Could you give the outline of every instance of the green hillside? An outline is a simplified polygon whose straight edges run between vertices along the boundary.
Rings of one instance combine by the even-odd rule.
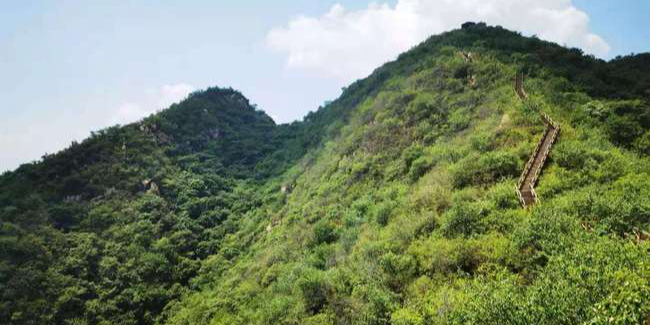
[[[214,88],[192,94],[188,99],[138,123],[99,131],[87,140],[0,177],[0,324],[483,324],[644,324],[650,315],[650,59],[646,53],[605,62],[536,38],[527,38],[501,28],[479,24],[435,36],[346,88],[341,97],[292,124],[278,125],[235,90]],[[514,187],[544,130],[540,113],[546,113],[561,125],[561,134],[551,152],[536,187],[539,203],[528,209],[522,208]],[[516,73],[524,71],[527,100],[520,101],[512,87]]]

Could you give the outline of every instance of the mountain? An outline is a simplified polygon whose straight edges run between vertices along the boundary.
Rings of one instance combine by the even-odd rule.
[[[60,152],[0,176],[0,324],[593,324],[644,324],[650,314],[650,111],[650,63],[646,54],[617,58],[608,62],[535,38],[528,38],[502,28],[469,23],[461,29],[434,36],[346,88],[341,97],[311,113],[301,121],[278,126],[236,90],[212,88],[192,94],[186,100],[134,124],[102,130]],[[517,181],[547,128],[544,113],[562,130],[539,169],[535,203],[524,209],[517,196]],[[515,75],[524,74],[522,89],[514,90]]]

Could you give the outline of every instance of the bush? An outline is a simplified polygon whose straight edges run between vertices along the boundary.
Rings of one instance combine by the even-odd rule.
[[[372,212],[373,218],[378,225],[384,226],[388,224],[392,211],[393,207],[391,203],[386,202],[382,202],[382,203],[377,205],[373,207]]]
[[[577,232],[581,229],[578,222],[574,217],[558,211],[560,209],[550,209],[548,205],[543,205],[534,211],[532,217],[528,219],[513,232],[512,236],[512,240],[519,253],[513,256],[517,260],[518,268],[535,268],[546,263],[549,255],[558,254],[570,247],[572,242],[576,240]]]
[[[515,187],[516,187],[514,182],[503,182],[505,183],[500,183],[490,188],[487,193],[487,198],[494,204],[495,208],[500,209],[514,209],[520,207],[520,203],[518,199],[517,195],[515,191]]]
[[[470,155],[463,159],[453,166],[450,170],[453,182],[456,187],[463,187],[469,185],[483,185],[492,183],[506,177],[517,177],[520,171],[519,164],[519,159],[513,154],[509,152],[498,151],[496,152],[489,152],[481,155],[475,154]]]
[[[487,152],[494,149],[495,139],[494,134],[485,133],[480,133],[473,136],[469,139],[472,149],[476,150],[480,152]]]
[[[448,121],[449,126],[453,132],[458,132],[469,127],[473,117],[470,113],[465,110],[458,108],[453,111],[449,116]]]
[[[329,286],[328,286],[322,273],[312,269],[308,269],[297,281],[296,283],[302,295],[305,311],[311,315],[319,313],[323,308],[327,302],[327,297],[330,290]]]
[[[637,138],[641,137],[650,126],[650,108],[640,100],[630,100],[628,101],[619,101],[610,103],[609,107],[610,111],[605,121],[611,138],[614,143],[627,147],[634,143]]]
[[[467,237],[476,234],[482,233],[487,227],[482,223],[482,219],[486,216],[488,212],[485,208],[475,204],[461,202],[454,206],[444,215],[444,219],[441,230],[445,237],[450,238],[461,236]]]
[[[415,272],[415,261],[408,255],[398,255],[392,252],[389,252],[381,256],[379,263],[389,280],[389,284],[392,288],[397,289],[404,287],[412,278]]]
[[[411,165],[416,159],[420,158],[423,154],[423,148],[420,144],[416,143],[415,143],[404,150],[402,154],[402,159],[406,168],[407,169],[404,170],[408,172],[411,167]]]
[[[569,170],[578,171],[592,169],[598,169],[599,165],[607,159],[608,153],[607,151],[600,149],[600,144],[596,141],[585,143],[585,141],[573,140],[562,140],[553,147],[552,158],[559,166]]]
[[[414,311],[406,308],[402,308],[392,313],[391,318],[391,325],[424,325],[425,323],[423,317]]]
[[[425,174],[430,170],[433,165],[433,162],[431,158],[427,156],[422,156],[424,157],[420,157],[413,161],[409,171],[409,177],[411,181],[415,181]]]
[[[387,289],[374,283],[364,284],[355,286],[352,293],[352,299],[361,302],[360,307],[353,315],[353,324],[374,324],[372,325],[386,324],[389,322],[392,312],[395,308],[397,302],[395,294]]]
[[[335,253],[335,249],[334,245],[319,245],[313,249],[313,253],[309,255],[308,260],[310,265],[318,269],[323,270],[327,269],[332,263]]]
[[[585,324],[592,325],[619,325],[636,324],[640,325],[645,324],[650,316],[650,285],[648,279],[628,272],[620,271],[614,274],[614,278],[613,290],[602,300],[593,307],[593,318]]]
[[[604,233],[613,233],[623,237],[625,233],[631,233],[633,227],[645,228],[650,222],[650,190],[649,186],[650,177],[646,174],[624,176],[611,186],[598,185],[589,187],[574,194],[572,200],[567,209],[584,220],[594,223],[595,227]]]
[[[634,145],[635,150],[639,152],[640,154],[645,155],[650,155],[650,131],[646,131],[642,136],[635,140]]]
[[[333,222],[326,220],[321,220],[315,224],[314,229],[314,233],[313,244],[316,246],[322,244],[328,244],[333,242],[338,239],[338,235],[336,230],[336,226]]]
[[[331,325],[336,324],[335,318],[334,315],[327,314],[323,314],[321,313],[305,319],[301,324],[306,325]]]

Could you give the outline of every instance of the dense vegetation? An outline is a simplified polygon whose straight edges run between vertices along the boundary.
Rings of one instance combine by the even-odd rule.
[[[235,90],[214,88],[191,95],[188,99],[135,124],[103,130],[61,152],[0,176],[0,324],[560,324],[643,324],[650,313],[650,243],[640,239],[650,226],[650,64],[647,54],[604,61],[534,38],[526,38],[504,29],[477,25],[435,36],[348,87],[340,98],[290,125],[277,125]],[[530,210],[521,209],[514,191],[516,180],[542,132],[538,112],[547,112],[563,127],[537,188],[542,202]],[[512,79],[517,71],[527,71],[526,87],[531,99],[523,104],[512,91]],[[459,51],[472,52],[472,61],[466,61]]]

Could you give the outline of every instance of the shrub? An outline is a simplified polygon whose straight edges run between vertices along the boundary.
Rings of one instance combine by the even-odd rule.
[[[497,181],[505,177],[513,177],[519,175],[519,159],[513,154],[509,152],[498,151],[496,152],[490,152],[480,155],[476,154],[470,155],[463,159],[453,166],[450,170],[453,182],[456,187],[463,187],[469,185],[483,185]]]
[[[402,154],[402,159],[404,162],[406,169],[408,172],[413,162],[414,161],[422,156],[423,152],[423,148],[420,144],[416,143],[415,143],[404,150]]]
[[[570,247],[572,242],[576,240],[577,232],[580,228],[579,224],[575,218],[562,212],[557,209],[552,209],[547,205],[541,205],[538,209],[534,211],[532,217],[528,219],[513,232],[512,237],[513,243],[520,253],[514,256],[519,262],[520,267],[533,267],[546,264],[548,254],[557,254],[565,250]]]
[[[495,139],[493,134],[484,133],[480,133],[473,136],[469,139],[472,148],[480,152],[486,152],[493,149]]]
[[[614,143],[628,147],[639,137],[643,135],[650,125],[650,110],[646,104],[639,100],[628,100],[624,101],[618,101],[610,103],[610,111],[605,121],[611,138]]]
[[[650,155],[650,131],[646,131],[642,136],[635,140],[634,145],[635,150],[636,150],[643,155]]]
[[[413,276],[415,272],[415,263],[411,256],[403,254],[399,255],[392,252],[389,252],[381,256],[379,263],[385,273],[388,277],[390,286],[395,289],[404,287]]]
[[[406,308],[402,308],[392,313],[391,318],[391,325],[424,325],[425,323],[423,317],[416,312],[410,309]]]
[[[434,122],[438,122],[441,121],[441,117],[447,113],[447,109],[444,102],[438,97],[429,93],[419,93],[413,101],[410,102],[406,111],[409,123],[415,125],[419,122],[425,120],[430,120]]]
[[[441,213],[447,209],[451,204],[451,191],[448,187],[435,183],[431,184],[427,183],[421,186],[412,194],[411,203],[411,207],[419,211],[423,210],[428,211],[434,211]]]
[[[514,182],[505,182],[496,185],[490,188],[487,193],[487,198],[492,202],[497,209],[511,209],[518,208],[520,204],[515,191],[515,186]]]
[[[326,314],[321,313],[310,317],[305,319],[301,324],[306,325],[331,325],[336,324],[336,323],[334,315]]]
[[[388,224],[392,211],[393,207],[391,203],[386,202],[382,202],[382,203],[377,205],[373,207],[372,212],[373,218],[379,225],[384,226]]]
[[[460,272],[470,273],[475,271],[484,259],[480,253],[479,247],[464,239],[457,238],[452,240],[440,239],[431,239],[414,243],[407,252],[416,260],[418,274],[425,274],[429,276],[433,276],[441,273],[446,275]]]
[[[487,210],[477,204],[473,204],[462,202],[460,202],[449,210],[444,216],[443,223],[441,229],[442,233],[448,238],[451,238],[459,236],[469,236],[482,233],[486,228],[481,219],[487,215]]]
[[[457,132],[467,128],[470,124],[472,120],[472,115],[465,110],[461,109],[456,109],[449,115],[448,122],[449,126],[453,132]]]
[[[312,269],[307,269],[304,273],[297,281],[296,283],[302,295],[305,311],[306,312],[313,315],[319,313],[325,305],[327,301],[327,296],[330,289],[326,282],[322,273]]]
[[[506,324],[510,325],[521,324],[531,324],[522,312],[521,303],[522,296],[517,287],[516,276],[510,274],[504,270],[495,270],[477,278],[464,288],[463,300],[450,313],[447,324],[492,324],[496,325]]]
[[[573,141],[562,141],[553,147],[552,159],[561,167],[571,170],[581,170],[587,167],[593,166],[594,167],[605,159],[603,152],[591,146],[587,146],[584,142],[572,140]]]
[[[309,255],[308,260],[310,264],[317,269],[324,270],[331,266],[333,258],[335,253],[335,249],[334,245],[319,245],[313,249],[313,253]]]
[[[435,214],[430,212],[425,212],[421,217],[414,221],[416,222],[414,232],[415,237],[425,237],[432,233],[438,226],[438,221]]]
[[[314,237],[313,241],[314,245],[326,244],[331,243],[337,240],[338,236],[335,225],[333,222],[326,220],[321,220],[315,224],[314,229]]]
[[[650,314],[650,286],[648,279],[628,272],[620,271],[614,274],[614,281],[613,290],[602,300],[593,307],[593,316],[591,320],[585,324],[592,325],[617,325],[636,324],[640,325],[645,324]]]
[[[431,158],[427,156],[422,156],[424,157],[420,157],[413,161],[409,171],[409,177],[411,181],[415,181],[428,172],[433,165],[433,162]]]
[[[636,138],[643,134],[643,127],[638,123],[634,117],[629,115],[621,116],[614,115],[608,118],[607,122],[609,130],[610,136],[615,143],[626,146],[633,142]]]
[[[638,227],[642,228],[650,223],[650,190],[647,185],[650,181],[650,177],[646,174],[624,176],[611,186],[600,185],[587,188],[574,194],[572,202],[567,209],[583,219],[594,223],[597,228],[603,232],[616,234],[622,237],[626,232],[630,233],[633,227]]]
[[[353,324],[387,324],[390,319],[392,311],[395,309],[396,301],[395,294],[384,288],[377,285],[377,284],[372,283],[370,284],[363,284],[355,286],[352,293],[352,298],[360,302],[361,302],[360,308],[353,314]]]

